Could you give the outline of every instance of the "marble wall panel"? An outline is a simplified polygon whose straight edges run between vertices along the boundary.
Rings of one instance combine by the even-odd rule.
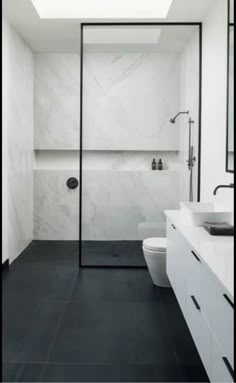
[[[180,76],[179,55],[175,54],[133,53],[84,53],[83,107],[83,148],[89,150],[179,150],[179,134],[178,123],[173,127],[169,122],[170,117],[178,111],[180,106],[179,102]]]
[[[72,190],[67,187],[66,182],[68,178],[73,177],[79,178],[79,172],[74,170],[65,170],[61,171],[47,170],[34,170],[34,239],[39,240],[79,240],[79,189]]]
[[[179,110],[180,70],[179,54],[155,53],[85,53],[83,69],[83,146],[85,150],[179,150],[179,128],[178,123],[173,127],[169,122],[170,117]],[[35,138],[35,149],[79,149],[80,99],[80,56],[75,54],[35,54],[34,64],[35,70],[35,100],[34,104]]]
[[[133,240],[142,239],[144,230],[147,236],[147,227],[151,227],[150,235],[165,235],[165,222],[164,209],[177,209],[179,205],[179,183],[178,172],[172,171],[155,172],[149,171],[115,171],[83,170],[83,186],[82,199],[83,203],[82,216],[82,240]],[[41,240],[78,240],[79,236],[79,189],[69,190],[66,185],[66,180],[71,176],[80,176],[75,170],[62,171],[36,170],[34,184],[34,238]]]
[[[6,115],[8,142],[8,222],[4,223],[8,225],[8,257],[11,262],[23,251],[33,238],[33,56],[32,52],[11,26],[7,23],[6,28],[3,32],[7,34],[7,53],[8,57],[7,78],[7,92]]]
[[[80,111],[80,56],[76,54],[34,54],[35,83],[34,88],[34,145],[35,149],[79,149],[79,133]]]

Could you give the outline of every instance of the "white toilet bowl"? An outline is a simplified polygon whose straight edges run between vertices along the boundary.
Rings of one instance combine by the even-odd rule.
[[[166,238],[148,238],[143,241],[143,251],[145,260],[151,277],[154,284],[161,287],[169,287],[170,283],[168,277],[166,273]]]

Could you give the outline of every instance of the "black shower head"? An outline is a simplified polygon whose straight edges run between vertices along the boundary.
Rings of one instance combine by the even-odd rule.
[[[175,117],[170,119],[170,121],[173,125],[174,124],[177,118],[180,114],[189,114],[189,111],[184,111],[186,112],[179,112]]]

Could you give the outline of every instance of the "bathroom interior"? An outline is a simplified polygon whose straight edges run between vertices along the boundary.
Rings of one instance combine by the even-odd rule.
[[[233,342],[234,288],[233,254],[234,222],[234,0],[134,0],[129,3],[114,0],[112,7],[107,0],[3,0],[2,41],[2,330],[2,381],[63,381],[118,382],[139,381],[234,382],[234,346]]]

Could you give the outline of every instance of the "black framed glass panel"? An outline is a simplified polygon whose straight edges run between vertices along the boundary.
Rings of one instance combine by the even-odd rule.
[[[234,29],[233,6],[233,1],[229,0],[228,5],[228,13],[229,11],[228,20],[228,67],[227,102],[227,127],[226,148],[226,171],[233,173],[234,171]]]

